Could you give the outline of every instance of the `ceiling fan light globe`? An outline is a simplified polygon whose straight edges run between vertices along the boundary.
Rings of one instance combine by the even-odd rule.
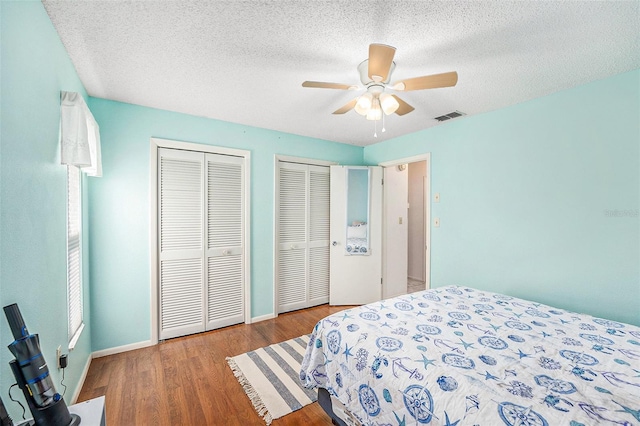
[[[397,100],[391,95],[387,93],[380,94],[380,105],[385,114],[388,115],[393,114],[399,108],[399,104]]]
[[[370,93],[365,93],[359,98],[354,108],[357,113],[364,116],[371,110],[373,97]]]
[[[355,112],[359,114],[359,115],[366,116],[366,115],[368,111],[358,107],[357,103],[356,106],[354,108]]]
[[[371,108],[367,114],[365,119],[373,121],[381,120],[382,116],[382,108],[381,110],[380,105],[378,102],[374,102],[373,106]]]

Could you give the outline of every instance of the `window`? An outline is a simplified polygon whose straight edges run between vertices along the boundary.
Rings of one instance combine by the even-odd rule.
[[[83,320],[82,268],[81,233],[82,224],[81,205],[81,182],[80,169],[74,166],[67,165],[67,184],[68,194],[67,205],[67,266],[68,322],[69,350],[73,349],[84,327]]]

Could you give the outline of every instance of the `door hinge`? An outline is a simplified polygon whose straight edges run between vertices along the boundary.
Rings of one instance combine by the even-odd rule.
[[[381,184],[384,185],[384,180],[383,178]]]
[[[381,278],[381,281],[380,279],[381,282],[381,286],[383,283],[383,278]]]

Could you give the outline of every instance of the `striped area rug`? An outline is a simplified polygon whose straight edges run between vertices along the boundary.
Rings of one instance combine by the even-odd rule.
[[[234,357],[228,357],[227,362],[253,404],[259,415],[263,417],[267,425],[270,425],[273,419],[277,419],[317,400],[317,391],[304,388],[299,378],[302,360],[310,337],[306,335],[245,353]]]

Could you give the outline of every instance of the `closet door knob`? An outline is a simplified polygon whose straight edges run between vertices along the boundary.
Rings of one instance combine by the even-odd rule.
[[[222,255],[225,256],[229,255],[229,250],[225,250],[227,249],[223,250]]]
[[[337,244],[337,241],[333,241],[332,244],[333,246],[337,246],[338,242]]]
[[[293,244],[291,244],[290,247],[291,250],[296,249],[296,246]]]

